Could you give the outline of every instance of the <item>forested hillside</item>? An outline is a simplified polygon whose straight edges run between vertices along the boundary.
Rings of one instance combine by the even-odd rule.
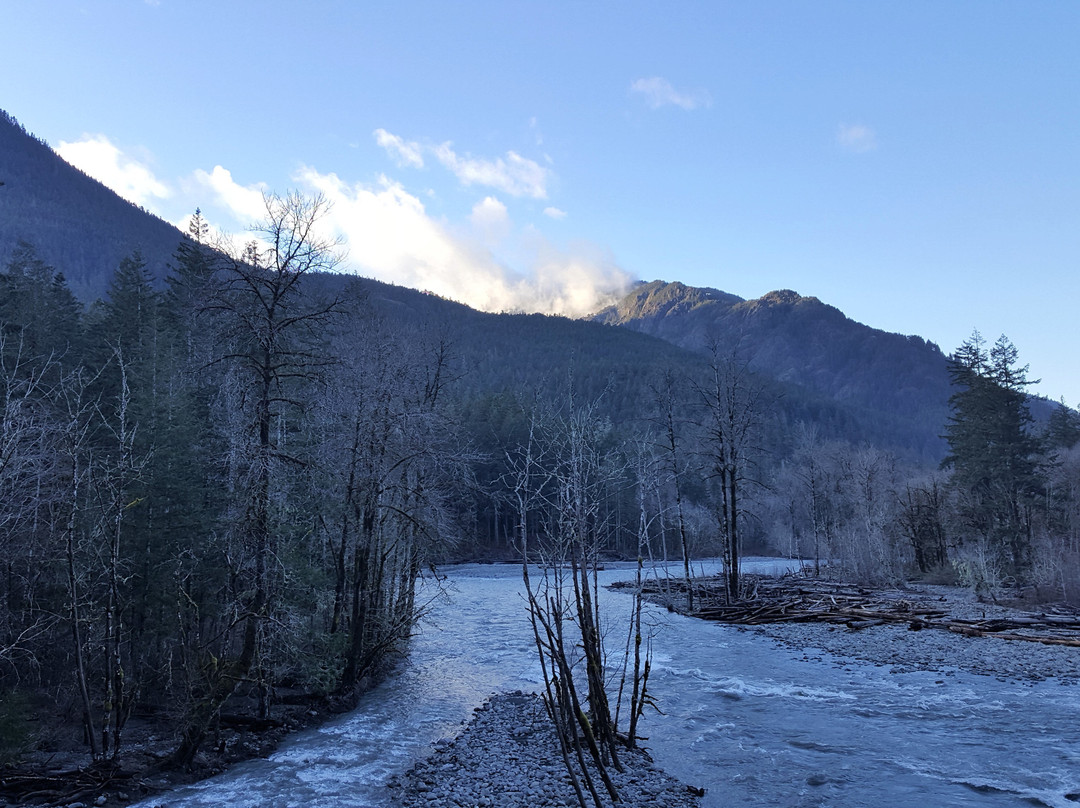
[[[126,201],[60,158],[48,145],[29,134],[15,119],[0,109],[0,263],[7,264],[21,241],[34,245],[43,261],[61,268],[73,293],[85,303],[105,295],[111,271],[123,259],[138,250],[144,257],[151,276],[160,282],[166,275],[166,262],[176,246],[180,233],[171,225]]]
[[[434,323],[453,331],[459,354],[471,371],[463,383],[480,391],[514,385],[551,383],[572,352],[578,358],[578,382],[594,393],[607,386],[608,376],[643,377],[650,362],[688,362],[688,352],[700,353],[712,336],[737,347],[752,369],[773,381],[788,422],[815,420],[827,437],[874,444],[919,462],[938,462],[944,455],[943,429],[947,412],[948,380],[942,352],[919,338],[887,334],[853,322],[818,300],[777,292],[753,302],[717,291],[656,282],[642,286],[618,305],[597,315],[599,322],[626,325],[627,329],[601,329],[541,315],[491,315],[412,290],[361,280],[373,306],[391,316]],[[12,259],[21,241],[33,246],[39,259],[61,272],[74,295],[86,305],[106,295],[112,270],[137,251],[157,289],[162,287],[180,232],[125,200],[65,162],[4,112],[0,121],[0,265]],[[623,401],[608,400],[617,419],[636,417],[626,408],[640,400],[638,393],[627,392]],[[625,333],[632,328],[686,350],[670,354],[661,344]],[[328,294],[348,281],[333,275],[323,280]]]
[[[937,346],[918,337],[883,332],[850,320],[839,310],[813,297],[803,297],[789,290],[776,291],[750,301],[717,290],[691,288],[676,282],[655,281],[639,286],[623,300],[599,313],[595,319],[656,336],[692,351],[704,351],[712,340],[735,346],[751,368],[779,380],[791,382],[849,406],[866,429],[865,438],[878,445],[900,446],[915,458],[934,463],[944,456],[943,426],[948,412],[949,383],[946,357]]]

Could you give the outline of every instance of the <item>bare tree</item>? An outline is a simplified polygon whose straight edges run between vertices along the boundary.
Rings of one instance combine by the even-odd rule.
[[[55,390],[50,381],[58,372],[56,358],[29,357],[21,331],[8,331],[5,323],[0,322],[0,555],[3,559],[4,596],[0,601],[0,661],[24,672],[41,663],[37,653],[40,641],[47,637],[59,618],[52,610],[36,608],[35,580],[43,573],[40,520],[58,476],[56,442],[59,426],[51,405]]]
[[[681,549],[687,597],[687,610],[694,611],[694,594],[691,571],[691,554],[684,503],[683,489],[687,463],[687,453],[683,446],[682,427],[685,423],[678,415],[679,402],[683,400],[680,388],[680,378],[670,369],[666,369],[658,383],[651,387],[657,412],[655,422],[659,435],[657,440],[668,479],[672,487],[674,500],[674,515]]]
[[[893,527],[896,520],[896,478],[895,459],[889,454],[868,446],[855,447],[848,444],[836,445],[834,457],[839,472],[834,494],[843,522],[839,535],[839,560],[846,578],[873,583],[894,582],[902,578],[904,563]]]
[[[97,553],[103,565],[103,643],[104,693],[101,724],[101,755],[115,758],[119,753],[123,730],[133,704],[133,683],[126,680],[122,651],[126,637],[123,621],[124,608],[127,603],[126,587],[130,558],[124,543],[126,514],[139,503],[131,491],[149,460],[149,454],[135,451],[135,439],[138,426],[131,417],[132,390],[129,384],[128,367],[121,347],[117,344],[113,351],[113,362],[119,370],[120,386],[112,416],[108,418],[98,409],[104,432],[108,435],[109,451],[99,464],[96,483],[98,505],[97,530],[105,549]]]
[[[186,766],[192,759],[213,717],[241,680],[262,663],[264,627],[275,604],[277,533],[272,516],[272,494],[282,465],[299,463],[282,444],[282,421],[288,412],[304,410],[297,388],[331,364],[314,339],[341,307],[337,300],[317,301],[308,296],[303,280],[316,273],[331,271],[339,263],[338,242],[323,237],[318,229],[329,204],[320,196],[309,198],[293,192],[285,197],[265,196],[266,217],[241,255],[223,258],[214,267],[210,300],[203,307],[223,349],[214,362],[226,364],[235,383],[236,402],[246,416],[240,430],[228,436],[232,446],[228,459],[237,493],[238,565],[233,571],[242,594],[234,625],[244,627],[237,654],[202,667],[208,673],[204,696],[195,701],[173,760]],[[269,708],[267,687],[260,681],[260,712],[264,718]]]
[[[331,345],[342,360],[323,389],[311,428],[317,445],[318,518],[325,536],[334,591],[330,624],[337,691],[348,696],[391,653],[403,647],[424,604],[417,605],[414,584],[422,568],[448,546],[456,534],[449,500],[455,492],[467,487],[469,452],[458,448],[454,425],[447,412],[445,389],[454,379],[451,345],[447,333],[424,326],[416,329],[387,321],[367,309],[363,300],[356,300]]]
[[[802,493],[805,509],[809,516],[813,545],[814,573],[820,576],[822,554],[832,547],[835,530],[833,512],[835,504],[830,497],[829,491],[831,484],[825,446],[819,438],[816,426],[800,423],[797,430],[794,457],[794,473]]]
[[[616,708],[615,723],[618,722],[628,666],[630,670],[631,688],[629,702],[629,717],[626,736],[628,747],[636,747],[638,722],[646,705],[656,705],[647,687],[652,662],[651,645],[644,635],[644,601],[645,557],[649,550],[653,526],[661,521],[663,510],[660,500],[661,479],[666,471],[663,454],[657,456],[655,445],[645,439],[635,445],[631,454],[636,485],[636,495],[638,510],[637,538],[638,542],[633,599]],[[686,566],[686,584],[690,586],[688,560]],[[650,508],[650,502],[655,502],[658,507]],[[679,509],[680,525],[682,515]],[[684,554],[684,562],[689,557]]]
[[[926,475],[926,479],[908,481],[899,495],[897,521],[901,530],[912,546],[915,562],[920,572],[929,573],[945,568],[948,564],[947,519],[947,492],[940,473]]]
[[[755,481],[752,473],[757,455],[760,451],[757,441],[767,404],[764,385],[750,370],[747,363],[737,356],[737,347],[727,351],[715,338],[710,341],[707,377],[695,385],[703,414],[704,454],[708,467],[708,475],[717,492],[715,507],[724,547],[727,599],[736,601],[740,596],[741,521],[746,509],[743,499],[747,485]]]
[[[600,551],[607,539],[604,499],[613,484],[624,479],[623,462],[608,441],[609,426],[597,413],[596,403],[582,404],[575,398],[572,375],[565,408],[532,409],[526,445],[510,455],[509,464],[517,480],[513,482],[523,563],[522,569],[536,645],[545,679],[545,703],[556,728],[564,759],[582,806],[587,790],[597,808],[603,804],[592,771],[596,772],[612,803],[620,800],[608,770],[609,765],[621,771],[616,723],[607,691],[605,635],[598,597]],[[531,542],[529,518],[534,503],[540,503],[542,542]],[[541,564],[538,578],[533,579],[529,562]],[[582,700],[577,679],[583,679],[587,694]]]
[[[89,390],[94,379],[81,367],[62,377],[58,394],[64,419],[58,447],[60,473],[63,483],[56,502],[57,514],[64,552],[68,603],[67,608],[75,667],[75,680],[83,716],[85,736],[94,760],[99,760],[103,754],[91,692],[88,630],[92,626],[89,614],[90,600],[82,547],[87,513],[87,489],[91,488],[92,462],[88,456],[96,423],[97,402]]]

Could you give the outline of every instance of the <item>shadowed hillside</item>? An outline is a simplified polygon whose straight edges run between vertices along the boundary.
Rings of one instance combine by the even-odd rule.
[[[84,302],[104,296],[111,275],[123,258],[138,250],[147,261],[147,268],[158,281],[165,276],[167,262],[182,237],[175,227],[127,201],[59,157],[47,144],[29,134],[14,118],[0,110],[0,200],[0,267],[7,263],[21,240],[34,245],[41,259],[62,271],[72,291]]]
[[[789,290],[775,291],[755,300],[747,300],[713,289],[698,289],[676,282],[655,281],[639,286],[623,300],[595,315],[599,322],[622,326],[661,338],[687,349],[703,353],[714,339],[728,352],[735,350],[755,370],[779,381],[796,384],[845,404],[926,459],[940,459],[945,445],[938,436],[943,432],[950,392],[946,357],[937,346],[918,337],[884,332],[855,322],[834,307]]]

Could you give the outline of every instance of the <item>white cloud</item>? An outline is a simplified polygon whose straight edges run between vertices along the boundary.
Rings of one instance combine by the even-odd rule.
[[[422,168],[424,164],[421,145],[414,141],[406,141],[401,137],[390,133],[384,129],[380,128],[375,130],[374,134],[377,144],[388,152],[400,167],[410,167]]]
[[[382,280],[433,292],[487,310],[502,310],[514,307],[514,295],[503,270],[488,250],[456,237],[445,226],[428,215],[421,200],[405,191],[400,185],[384,178],[377,186],[347,185],[334,174],[323,174],[305,167],[297,177],[304,185],[325,195],[332,204],[328,217],[329,227],[346,238],[350,258],[362,271]]]
[[[424,153],[430,153],[465,186],[478,185],[490,187],[515,197],[546,198],[551,171],[532,160],[524,157],[514,151],[508,151],[504,157],[480,158],[469,155],[459,155],[448,141],[436,146],[425,145],[417,141],[409,141],[382,128],[375,130],[374,135],[377,144],[387,152],[399,167],[424,167]],[[550,164],[551,159],[544,155]]]
[[[632,279],[612,261],[583,246],[570,251],[557,250],[536,232],[515,235],[504,204],[490,196],[475,205],[469,220],[475,230],[497,230],[502,237],[515,237],[510,249],[526,255],[524,272],[515,272],[475,238],[466,237],[428,215],[421,200],[385,177],[375,186],[347,184],[333,174],[322,174],[307,167],[295,178],[310,190],[324,194],[331,203],[328,226],[347,241],[350,260],[358,270],[379,279],[429,291],[484,310],[556,313],[578,316],[594,311],[627,291]]]
[[[543,210],[543,214],[548,217],[557,220],[561,220],[567,217],[567,213],[559,208],[553,207],[547,207]]]
[[[502,226],[508,223],[508,212],[506,206],[495,197],[487,196],[473,207],[470,218],[474,225],[478,227]]]
[[[491,187],[516,197],[523,196],[541,199],[547,198],[547,187],[550,171],[532,160],[523,157],[513,151],[508,151],[505,158],[486,159],[469,156],[459,156],[448,141],[434,148],[434,153],[441,164],[452,172],[465,185],[477,184]]]
[[[135,204],[148,207],[151,199],[166,199],[172,194],[167,185],[157,179],[145,163],[126,155],[103,135],[86,135],[82,140],[74,142],[61,141],[56,151],[64,160],[101,182],[122,197]]]
[[[837,129],[837,143],[846,150],[858,153],[863,153],[877,149],[876,133],[871,128],[861,124],[842,124]]]
[[[711,106],[712,100],[710,94],[705,90],[701,89],[690,92],[677,91],[667,80],[660,77],[652,77],[634,80],[630,87],[631,91],[643,95],[647,103],[653,110],[669,105],[673,105],[689,111],[702,107]]]
[[[330,236],[343,236],[353,271],[385,281],[432,292],[487,311],[521,311],[580,316],[593,312],[625,293],[632,278],[598,249],[582,244],[565,251],[552,245],[534,228],[516,232],[504,203],[489,195],[474,205],[466,227],[457,228],[428,214],[422,201],[386,176],[371,184],[348,184],[332,173],[326,175],[305,167],[293,177],[306,192],[321,193],[332,204],[323,223]],[[212,172],[197,171],[197,179],[241,221],[257,222],[264,212],[261,185],[244,186],[236,182],[229,171],[218,165]],[[506,241],[506,253],[520,258],[521,270],[512,269],[486,245]]]
[[[241,221],[251,223],[259,221],[266,213],[264,197],[268,187],[262,182],[251,186],[243,186],[235,182],[230,171],[219,165],[209,173],[201,169],[195,171],[195,179],[198,184],[213,192],[218,202],[227,208]]]
[[[487,196],[473,207],[470,216],[470,222],[478,235],[486,244],[496,245],[508,235],[510,228],[510,221],[507,208],[503,203],[493,196]]]
[[[630,289],[632,278],[619,267],[611,256],[590,245],[579,244],[570,250],[559,250],[537,234],[532,272],[531,293],[540,306],[534,310],[579,316],[591,313],[623,296]]]

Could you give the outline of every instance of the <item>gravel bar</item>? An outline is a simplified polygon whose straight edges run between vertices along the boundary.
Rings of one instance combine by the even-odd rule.
[[[396,802],[404,808],[540,808],[578,805],[559,750],[557,738],[539,695],[518,693],[496,695],[476,709],[472,720],[455,739],[439,742],[431,756],[388,784],[396,793]],[[698,808],[701,798],[686,785],[669,776],[654,765],[645,752],[624,750],[621,757],[625,772],[610,771],[625,808]],[[606,806],[609,798],[596,779]]]
[[[842,626],[817,623],[774,623],[746,628],[787,646],[799,649],[811,660],[814,649],[838,656],[889,666],[897,673],[923,670],[947,673],[956,670],[991,676],[1004,680],[1032,681],[1053,680],[1065,684],[1080,684],[1080,648],[1004,639],[991,634],[983,637],[969,637],[938,629],[910,630],[904,625],[881,625],[855,630]],[[912,591],[896,592],[896,596],[912,600],[918,605],[941,608],[954,618],[989,619],[1019,616],[1025,611],[1007,606],[977,602],[968,591],[953,587],[923,586]]]

